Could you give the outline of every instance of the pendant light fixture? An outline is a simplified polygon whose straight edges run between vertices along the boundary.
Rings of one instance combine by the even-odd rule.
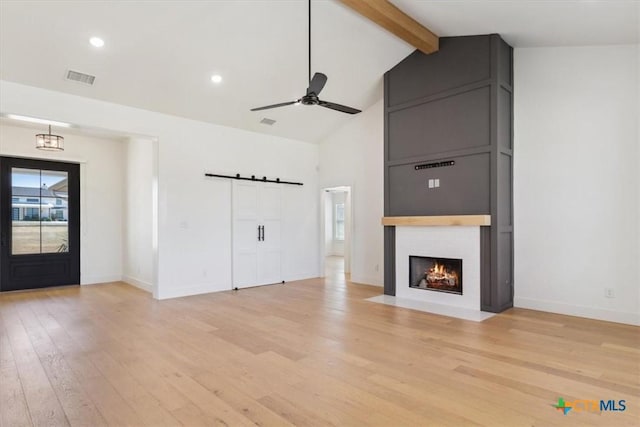
[[[36,134],[36,148],[41,150],[52,151],[64,151],[64,137],[57,135],[51,134],[51,125],[48,126],[49,130],[48,134]]]

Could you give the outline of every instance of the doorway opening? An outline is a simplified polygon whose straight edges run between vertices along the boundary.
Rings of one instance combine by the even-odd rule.
[[[351,206],[352,192],[350,186],[338,186],[323,189],[321,196],[322,215],[321,264],[323,276],[337,282],[344,282],[350,280],[351,248]]]

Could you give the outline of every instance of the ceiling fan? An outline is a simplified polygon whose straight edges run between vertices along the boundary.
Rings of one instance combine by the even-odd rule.
[[[327,82],[327,75],[317,72],[311,78],[311,0],[308,0],[308,21],[309,25],[308,48],[309,56],[308,60],[309,80],[309,85],[306,90],[306,94],[297,100],[264,106],[251,109],[251,111],[257,111],[281,107],[295,104],[312,105],[316,105],[349,114],[356,114],[361,112],[361,110],[335,103],[321,100],[318,96]]]

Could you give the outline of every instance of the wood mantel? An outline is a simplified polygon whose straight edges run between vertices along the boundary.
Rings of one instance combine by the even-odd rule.
[[[491,215],[450,215],[448,216],[401,216],[383,217],[381,223],[385,226],[491,226]]]

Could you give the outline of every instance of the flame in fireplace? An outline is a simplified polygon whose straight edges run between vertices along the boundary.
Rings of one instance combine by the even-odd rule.
[[[458,276],[457,272],[453,270],[449,270],[442,264],[436,262],[433,267],[425,271],[425,277],[428,283],[439,282],[444,282],[454,286],[458,283]]]

